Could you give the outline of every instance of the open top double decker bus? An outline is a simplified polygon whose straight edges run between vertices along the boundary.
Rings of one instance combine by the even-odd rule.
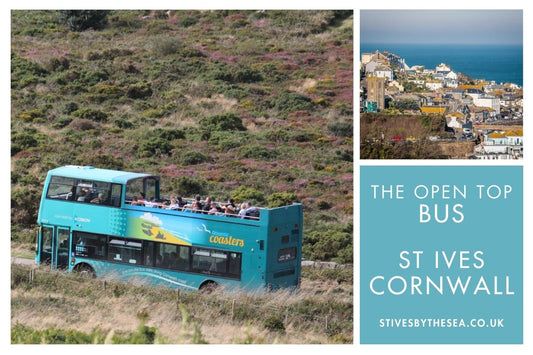
[[[135,196],[153,197],[152,201],[162,201],[160,194],[160,178],[154,175],[94,168],[89,166],[64,166],[49,171],[46,178],[38,216],[39,231],[36,252],[36,264],[49,264],[51,268],[82,272],[100,277],[117,277],[122,280],[138,280],[145,283],[192,290],[221,286],[227,290],[251,291],[299,286],[301,271],[303,213],[301,204],[272,208],[259,208],[259,217],[252,217],[221,213],[207,214],[184,207],[174,211],[158,205],[137,205]]]

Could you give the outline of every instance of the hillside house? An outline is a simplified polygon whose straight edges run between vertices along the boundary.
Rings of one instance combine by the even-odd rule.
[[[471,116],[471,120],[476,123],[487,122],[490,118],[490,113],[491,109],[489,108],[482,107],[470,106],[469,108]]]
[[[488,131],[483,134],[484,140],[476,152],[476,157],[480,159],[518,159],[523,157],[523,131]]]
[[[383,77],[387,79],[388,81],[392,81],[394,77],[394,74],[392,69],[384,66],[379,66],[375,68],[373,72],[374,76],[379,77]]]
[[[478,107],[486,107],[492,109],[491,114],[491,116],[495,117],[499,115],[500,109],[500,101],[497,97],[489,96],[479,96],[481,97],[473,98],[473,104]]]
[[[446,123],[448,127],[453,128],[456,130],[458,129],[462,129],[466,121],[466,117],[463,113],[455,111],[456,112],[451,112],[450,114],[446,115]]]
[[[443,81],[433,80],[428,80],[427,82],[426,80],[425,87],[428,89],[434,91],[436,91],[443,88],[444,86],[444,85]]]

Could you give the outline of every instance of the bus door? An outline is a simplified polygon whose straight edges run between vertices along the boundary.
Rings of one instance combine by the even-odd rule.
[[[68,267],[69,259],[70,232],[70,230],[68,227],[56,227],[55,234],[53,249],[52,268],[64,269]]]
[[[64,268],[68,267],[69,257],[70,233],[70,229],[66,227],[57,227],[45,225],[41,227],[39,249],[40,258],[39,263],[42,264],[50,264],[51,268],[55,269],[58,268]]]
[[[41,264],[52,264],[52,247],[54,232],[54,226],[42,226],[40,230],[39,253],[39,258],[38,262]]]

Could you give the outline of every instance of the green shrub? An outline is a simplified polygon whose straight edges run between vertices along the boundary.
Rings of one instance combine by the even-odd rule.
[[[155,55],[160,56],[166,56],[176,54],[183,46],[182,42],[179,38],[175,37],[170,37],[166,36],[157,36],[152,40],[151,47]]]
[[[244,68],[236,70],[233,68],[224,67],[212,71],[210,75],[214,80],[219,80],[224,81],[231,84],[244,83],[253,83],[258,82],[263,80],[263,76],[260,71],[250,68]]]
[[[30,122],[38,118],[42,118],[45,115],[43,110],[38,108],[35,108],[21,113],[17,116],[22,120]]]
[[[131,122],[124,118],[119,118],[114,121],[114,125],[119,128],[124,129],[129,129],[134,128],[135,125]]]
[[[263,203],[265,200],[263,193],[254,188],[249,188],[244,186],[240,186],[232,191],[231,195],[234,200],[238,203],[242,203],[248,201],[255,203]]]
[[[87,86],[93,86],[99,83],[108,79],[110,75],[105,69],[99,69],[97,70],[91,70],[85,71],[79,74],[79,80]],[[66,71],[65,75],[67,75],[67,80],[70,73]]]
[[[64,104],[64,107],[62,112],[66,114],[70,114],[78,110],[79,108],[78,104],[77,103],[73,101],[69,101]]]
[[[244,144],[244,143],[247,138],[245,133],[238,134],[237,132],[231,132],[215,131],[210,134],[209,143],[218,147],[222,151],[227,151],[231,149],[239,147]]]
[[[183,27],[190,27],[194,25],[198,22],[198,19],[197,19],[193,17],[183,17],[185,18],[181,18],[179,22],[179,25]]]
[[[113,344],[154,344],[156,333],[156,328],[147,326],[141,323],[141,324],[136,332],[127,337],[122,337],[118,335],[113,336]]]
[[[294,141],[299,142],[310,142],[315,141],[321,137],[321,134],[317,133],[318,132],[300,131],[295,131],[292,135],[291,139]]]
[[[195,165],[200,164],[206,162],[207,162],[211,159],[209,157],[199,152],[195,151],[187,151],[182,155],[181,160],[181,164],[184,165]]]
[[[83,31],[91,28],[96,30],[102,28],[107,22],[107,16],[109,11],[105,10],[60,10],[59,13],[59,18],[62,24],[66,25],[71,31]]]
[[[285,129],[279,129],[277,130],[270,130],[265,133],[265,138],[272,142],[280,143],[284,142],[288,142],[290,138],[289,132]]]
[[[147,98],[152,96],[153,92],[150,84],[148,83],[136,83],[138,84],[131,85],[127,90],[127,95],[129,98],[136,99],[142,99]]]
[[[304,249],[304,256],[309,259],[326,261],[330,260],[340,263],[353,263],[353,241],[352,224],[344,226],[337,225],[332,227],[325,227],[320,230],[316,230],[310,233],[307,233],[304,239],[305,248]]]
[[[118,87],[115,85],[111,85],[100,83],[97,84],[89,88],[89,92],[92,93],[101,95],[106,99],[115,99],[121,96],[122,96],[122,90]]]
[[[16,189],[11,192],[11,221],[14,225],[18,224],[25,227],[30,227],[35,225],[37,219],[38,205],[39,205],[41,192],[31,187],[23,187],[25,188]]]
[[[88,108],[82,108],[77,110],[73,112],[72,113],[73,116],[93,121],[98,122],[105,122],[107,119],[107,114],[99,110],[86,107]]]
[[[11,56],[11,84],[13,88],[22,88],[29,85],[42,81],[42,77],[47,73],[45,69],[40,65],[21,57],[16,54],[12,53]]]
[[[39,142],[38,141],[33,134],[24,132],[20,133],[13,133],[11,137],[11,154],[12,156],[21,151],[29,148],[38,146]]]
[[[168,154],[175,147],[165,139],[158,137],[151,137],[141,142],[138,149],[138,155],[141,157],[147,157],[155,155]]]
[[[116,158],[109,154],[104,154],[98,153],[100,154],[92,154],[88,156],[85,156],[79,159],[78,163],[81,165],[85,165],[94,166],[100,168],[108,169],[121,170],[124,168],[124,162],[121,158]]]
[[[206,191],[206,187],[207,185],[205,181],[197,178],[193,178],[188,176],[181,176],[176,179],[173,179],[170,184],[170,189],[175,192],[175,194],[187,197],[187,196],[191,197],[197,194],[204,194]]]
[[[285,331],[285,326],[280,316],[276,314],[270,314],[265,320],[263,324],[265,328],[271,331],[274,331],[284,333]]]
[[[13,328],[11,332],[11,340],[12,344],[91,344],[94,342],[95,334],[88,334],[74,330],[67,330],[52,328],[41,330],[36,330],[18,323]]]
[[[156,137],[159,137],[166,140],[171,141],[177,139],[185,139],[185,133],[183,130],[177,129],[171,129],[157,128],[153,130],[152,135]]]
[[[317,206],[320,210],[326,210],[331,208],[331,204],[329,202],[321,200],[322,201],[318,201]]]
[[[327,128],[329,132],[330,132],[336,136],[341,137],[353,137],[353,123],[351,122],[336,122],[328,124]]]
[[[308,97],[297,93],[291,92],[283,93],[276,98],[274,104],[274,108],[280,113],[282,118],[286,118],[287,115],[293,112],[298,111],[302,111],[309,110],[313,109],[313,105],[312,100]]]
[[[217,131],[243,131],[247,129],[244,126],[240,117],[233,113],[224,113],[210,116],[202,118],[199,122],[202,133],[203,139],[209,139],[212,132]]]
[[[293,203],[298,201],[297,195],[293,193],[283,192],[278,192],[271,194],[268,198],[268,207],[271,208],[279,207],[293,204]]]
[[[246,68],[236,71],[233,77],[233,81],[239,83],[253,83],[258,82],[263,80],[263,78],[262,74],[258,71],[254,69]]]
[[[206,56],[199,50],[195,48],[183,48],[179,51],[179,55],[182,57],[187,58],[198,58]]]
[[[276,151],[272,150],[260,145],[254,145],[250,146],[245,146],[240,148],[239,153],[240,158],[247,158],[265,160],[271,159],[277,156]]]

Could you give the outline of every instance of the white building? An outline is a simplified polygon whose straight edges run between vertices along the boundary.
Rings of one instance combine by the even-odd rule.
[[[490,96],[480,96],[476,97],[473,97],[473,104],[478,107],[487,107],[492,109],[495,115],[498,115],[500,112],[500,102],[499,98]]]
[[[387,79],[388,81],[392,81],[393,79],[393,70],[389,68],[383,67],[376,67],[374,70],[374,76],[379,77],[383,77]]]
[[[523,155],[523,135],[522,131],[509,131],[505,132],[488,132],[484,133],[484,141],[480,146],[476,148],[476,157],[480,159],[522,159]]]
[[[443,63],[442,63],[438,65],[435,70],[437,72],[447,72],[451,71],[451,68],[445,64]]]
[[[365,65],[371,61],[374,54],[375,53],[362,53],[361,56],[361,64],[364,65]]]
[[[436,91],[439,89],[443,88],[443,86],[444,86],[442,81],[432,80],[427,80],[425,84],[426,88],[430,89],[428,90]]]
[[[378,67],[380,65],[377,61],[371,60],[365,64],[365,72],[368,73],[373,73],[376,67]]]

